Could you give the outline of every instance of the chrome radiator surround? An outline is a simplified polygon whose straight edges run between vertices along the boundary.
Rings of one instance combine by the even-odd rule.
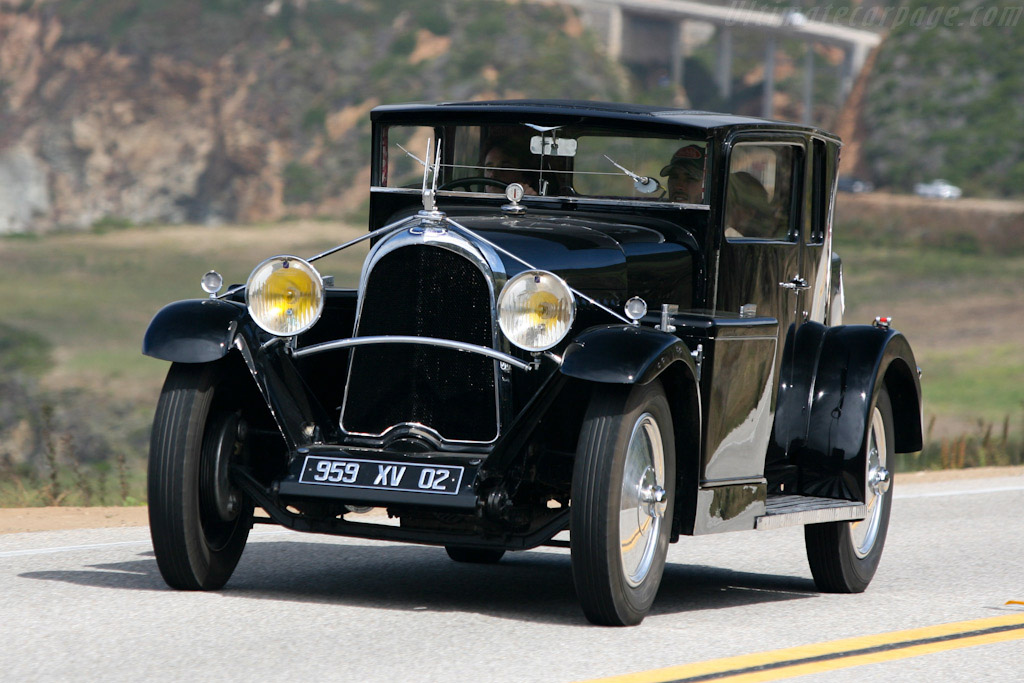
[[[478,244],[466,237],[438,226],[418,225],[395,233],[385,238],[372,248],[364,263],[359,281],[357,311],[353,338],[359,338],[361,325],[368,313],[364,308],[373,271],[384,258],[400,249],[416,247],[441,249],[465,259],[480,273],[487,286],[490,336],[490,347],[507,355],[510,351],[509,344],[500,333],[497,320],[496,299],[507,279],[504,266],[496,251],[485,244]],[[491,361],[494,391],[494,434],[483,438],[463,438],[458,434],[443,434],[433,426],[414,419],[399,420],[377,431],[360,431],[357,424],[350,429],[345,425],[350,399],[357,401],[359,397],[350,395],[354,370],[358,367],[354,348],[349,359],[344,396],[338,425],[343,434],[350,439],[381,447],[402,437],[424,439],[442,447],[485,446],[494,443],[500,434],[502,424],[508,417],[501,408],[508,402],[502,400],[502,394],[507,392],[509,370],[496,360]]]

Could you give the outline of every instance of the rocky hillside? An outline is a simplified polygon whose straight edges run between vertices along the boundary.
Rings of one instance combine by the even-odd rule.
[[[523,96],[621,99],[624,76],[590,41],[574,11],[551,5],[471,0],[265,0],[0,0],[0,234],[134,223],[274,220],[289,215],[337,215],[364,202],[368,163],[368,110],[380,102]]]
[[[752,113],[759,111],[763,48],[756,35],[736,46],[734,101],[716,101],[710,76],[714,41],[696,50],[687,67],[686,96],[672,88],[650,86],[641,75],[606,60],[574,9],[552,3],[483,0],[0,0],[0,234],[134,224],[273,220],[288,216],[341,216],[364,205],[368,167],[368,109],[386,102],[497,97],[562,97],[654,101]],[[1024,21],[1019,8],[981,5],[979,0],[962,0],[945,8],[938,24],[910,20],[891,27],[868,76],[856,89],[859,116],[829,110],[839,52],[817,50],[819,102],[814,117],[849,132],[845,169],[901,192],[918,182],[944,176],[974,196],[1020,196],[1024,180]],[[782,42],[777,60],[777,116],[799,118],[803,45]],[[908,0],[908,9],[934,14],[924,0]]]
[[[967,195],[986,197],[1020,196],[1024,190],[1024,34],[1024,10],[1019,6],[963,0],[942,6],[937,25],[913,25],[912,21],[893,28],[880,48],[865,91],[862,115],[862,164],[877,183],[905,191],[915,183],[941,177],[963,187]],[[923,0],[908,0],[911,16],[931,17],[938,6]]]

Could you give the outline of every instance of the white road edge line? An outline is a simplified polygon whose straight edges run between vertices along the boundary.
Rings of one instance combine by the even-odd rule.
[[[905,494],[895,493],[894,498],[898,500],[901,499],[912,499],[942,497],[1006,492],[1024,491],[1024,486],[1017,486],[1013,487],[1000,487],[980,489],[922,493],[914,494]]]
[[[83,545],[68,546],[10,551],[0,551],[0,558],[37,555],[84,550],[91,550],[123,546],[139,545],[144,544],[152,544],[150,539],[142,540]],[[276,530],[274,531],[264,531],[251,533],[250,538],[255,537],[288,533],[288,530]]]

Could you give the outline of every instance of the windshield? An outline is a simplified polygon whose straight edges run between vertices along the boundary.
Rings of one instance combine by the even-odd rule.
[[[491,193],[503,193],[509,183],[520,183],[526,195],[599,198],[706,204],[705,180],[707,176],[706,141],[674,136],[656,136],[577,125],[555,127],[526,124],[504,125],[388,126],[381,149],[385,156],[379,186],[420,189],[424,170],[420,160],[426,158],[428,139],[441,144],[441,172],[437,183],[440,191]]]

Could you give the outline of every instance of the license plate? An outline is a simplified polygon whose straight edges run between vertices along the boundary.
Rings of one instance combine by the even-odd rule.
[[[373,461],[307,455],[299,479],[300,483],[318,485],[452,495],[458,495],[464,470],[462,466]]]

